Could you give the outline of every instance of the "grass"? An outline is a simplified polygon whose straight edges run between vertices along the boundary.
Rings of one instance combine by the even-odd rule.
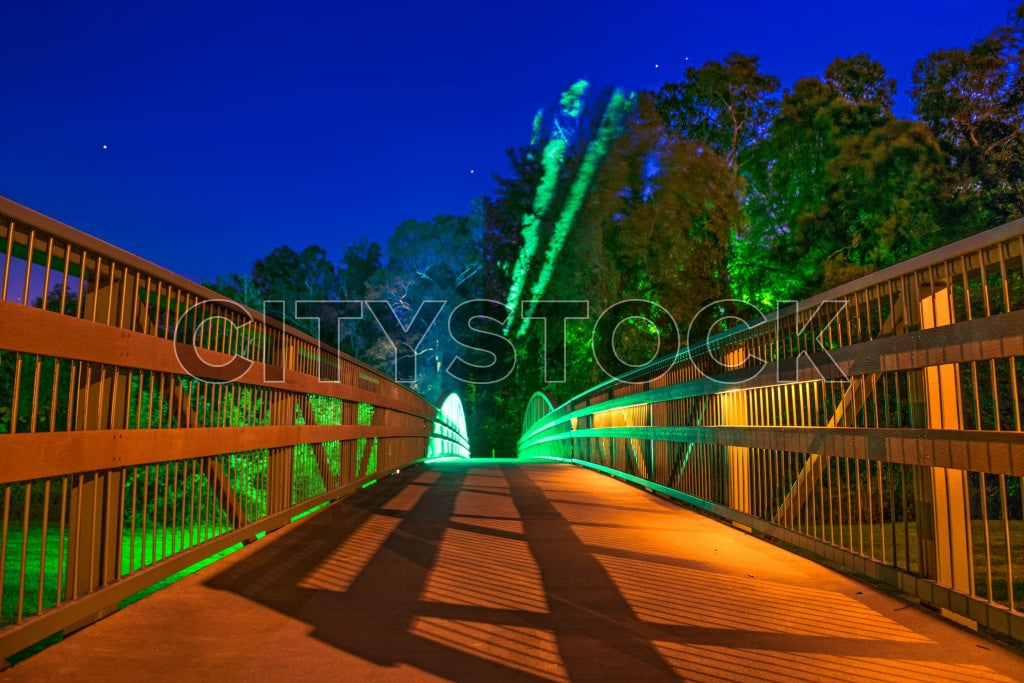
[[[3,573],[3,587],[0,608],[0,626],[8,626],[18,620],[18,598],[24,580],[22,617],[26,618],[57,605],[59,587],[63,599],[66,571],[59,566],[61,543],[59,529],[55,524],[47,529],[45,555],[43,554],[42,524],[36,523],[29,526],[23,566],[21,561],[23,546],[21,529],[9,529]],[[186,530],[179,528],[165,534],[148,531],[144,537],[137,531],[134,543],[127,535],[122,542],[122,572],[140,569],[195,545],[211,537],[209,528],[205,539],[201,535],[202,530],[197,526]],[[226,553],[225,551],[153,585],[122,603],[128,604],[194,571]],[[68,552],[66,529],[63,552]],[[229,527],[216,529],[217,534],[227,531]],[[43,580],[40,591],[41,567]]]
[[[28,527],[27,544],[23,544],[22,528],[9,528],[3,570],[3,587],[0,606],[0,626],[6,626],[16,622],[18,615],[18,597],[24,580],[24,596],[22,616],[28,617],[55,605],[57,600],[57,578],[59,554],[62,545],[58,525],[51,525],[47,531],[45,559],[43,553],[42,524],[34,523]],[[41,593],[40,591],[40,570],[45,560]],[[65,532],[64,550],[66,554],[67,546]],[[23,549],[25,558],[23,565],[21,560]]]

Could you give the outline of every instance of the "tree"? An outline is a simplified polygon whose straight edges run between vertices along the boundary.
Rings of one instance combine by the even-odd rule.
[[[372,277],[382,266],[382,250],[379,244],[369,241],[366,236],[362,236],[344,248],[341,261],[337,271],[340,291],[345,300],[359,300],[363,298],[368,283]]]
[[[917,63],[913,75],[912,95],[915,113],[932,129],[948,159],[951,174],[947,194],[950,200],[950,221],[961,235],[988,228],[1024,215],[1024,62],[1024,7],[1023,3],[1016,10],[1009,25],[997,28],[988,36],[967,48],[938,50]]]
[[[774,95],[780,86],[778,78],[759,72],[758,57],[732,53],[725,58],[724,62],[710,61],[699,67],[688,67],[682,81],[665,85],[657,95],[657,107],[668,131],[683,139],[710,144],[717,154],[725,160],[728,167],[737,175],[745,162],[746,152],[763,136],[778,107],[778,102]]]
[[[319,330],[317,319],[307,316],[320,316],[323,320],[335,317],[338,311],[330,302],[338,300],[341,292],[341,285],[336,268],[322,248],[314,245],[297,252],[289,246],[278,246],[265,257],[256,261],[250,274],[231,274],[219,276],[215,282],[205,285],[229,298],[260,311],[264,310],[273,317],[279,316],[281,304],[266,306],[266,302],[283,302],[284,322],[313,336],[321,333],[324,344],[335,346],[338,342],[335,330]],[[318,305],[305,305],[300,318],[295,315],[297,301],[325,302]]]
[[[827,192],[826,163],[839,153],[833,135],[833,112],[828,111],[835,97],[828,87],[818,78],[805,78],[796,82],[791,90],[784,95],[779,113],[772,122],[767,137],[753,148],[751,161],[743,172],[749,183],[745,210],[750,226],[736,237],[730,270],[735,295],[757,304],[768,305],[777,300],[795,298],[817,284],[815,278],[819,264],[801,257],[809,251],[809,244],[801,230],[801,217],[818,209]]]
[[[446,390],[461,389],[444,371],[459,349],[447,330],[447,314],[465,299],[474,297],[474,279],[481,269],[482,207],[478,206],[471,216],[440,215],[428,222],[408,220],[397,227],[388,242],[389,261],[386,267],[378,270],[368,283],[365,296],[369,300],[386,301],[398,322],[406,329],[412,323],[424,302],[430,300],[446,302],[444,310],[415,348],[401,344],[396,348],[377,326],[373,328],[374,337],[365,354],[368,361],[393,374],[398,361],[411,355],[416,357],[417,376],[411,386],[432,399],[439,399]]]
[[[461,216],[439,215],[429,223],[412,220],[405,221],[396,228],[388,243],[390,257],[389,268],[395,268],[413,275],[421,281],[425,289],[440,294],[449,294],[459,291],[481,268],[481,250],[482,226],[481,207],[477,206],[474,216]]]
[[[380,245],[362,236],[345,247],[337,272],[340,294],[345,301],[362,301],[366,299],[370,285],[376,275],[382,268],[382,250]],[[342,319],[339,323],[339,349],[360,360],[368,361],[368,351],[379,336],[379,332],[365,310],[360,319]]]
[[[896,86],[895,79],[888,78],[882,65],[863,53],[850,58],[838,58],[829,64],[825,71],[825,84],[833,94],[849,104],[857,107],[870,116],[881,118],[891,116]]]
[[[217,276],[216,281],[212,283],[206,283],[205,286],[232,300],[259,311],[263,308],[264,295],[257,287],[250,274],[239,274],[231,273]]]
[[[522,217],[532,210],[537,187],[544,171],[535,150],[531,145],[507,150],[511,173],[506,177],[495,175],[497,186],[494,198],[483,198],[483,249],[481,294],[486,298],[502,301],[507,300],[514,266],[523,244],[522,230]]]
[[[339,291],[339,283],[335,267],[323,249],[312,244],[298,253],[288,246],[277,247],[266,256],[255,263],[252,270],[253,285],[268,299],[279,299],[289,301],[300,300],[335,299]]]
[[[812,260],[824,256],[821,289],[827,289],[879,268],[888,266],[939,246],[949,238],[941,225],[941,209],[937,206],[944,170],[938,144],[928,128],[919,122],[891,119],[863,136],[847,136],[841,140],[838,155],[827,164],[828,184],[827,197],[816,212],[804,218],[803,228],[806,233],[819,235],[820,242],[811,251]]]
[[[540,174],[530,207],[520,216],[522,244],[512,269],[506,301],[512,316],[507,323],[506,332],[514,332],[519,339],[529,330],[532,310],[521,311],[521,303],[544,299],[566,241],[571,239],[576,219],[590,185],[610,146],[621,130],[621,123],[632,106],[632,97],[615,88],[604,89],[591,96],[585,81],[579,81],[563,93],[548,128],[536,128],[530,151],[540,159]],[[546,118],[542,111],[537,121],[543,124]]]
[[[742,222],[738,178],[727,168],[727,162],[706,146],[668,135],[651,95],[641,95],[622,135],[615,141],[591,191],[577,236],[559,277],[558,298],[585,298],[591,301],[593,319],[606,307],[626,298],[653,302],[644,314],[651,318],[664,340],[675,337],[669,321],[658,313],[661,306],[683,329],[702,306],[728,296],[727,261],[731,234]],[[622,325],[615,349],[632,355],[632,363],[649,359],[656,353],[666,354],[676,349],[654,347],[658,337],[648,323],[635,319]],[[607,348],[607,340],[598,338],[599,347]]]
[[[835,60],[827,67],[824,79],[802,78],[785,97],[766,139],[757,145],[745,173],[750,181],[747,205],[748,229],[737,237],[730,269],[736,294],[756,304],[771,305],[777,301],[803,298],[826,288],[932,247],[940,220],[937,209],[943,173],[937,143],[928,128],[919,123],[895,119],[890,110],[895,84],[887,78],[881,65],[863,54],[852,58]]]

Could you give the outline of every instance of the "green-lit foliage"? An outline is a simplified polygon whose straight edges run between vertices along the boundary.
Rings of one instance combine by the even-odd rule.
[[[548,142],[542,155],[544,174],[536,192],[533,212],[523,216],[522,227],[523,246],[513,270],[512,281],[508,297],[508,305],[514,312],[518,307],[519,301],[525,288],[531,261],[539,248],[540,238],[540,216],[543,216],[552,200],[566,146],[566,140],[557,138]]]
[[[862,54],[848,59],[837,59],[828,66],[824,79],[804,78],[786,94],[766,138],[756,145],[744,173],[750,182],[746,211],[750,227],[734,240],[734,256],[729,265],[734,292],[742,298],[766,306],[780,300],[801,299],[879,267],[889,265],[937,245],[939,219],[937,208],[944,173],[935,139],[924,125],[895,118],[890,110],[894,85],[879,63]]]
[[[896,86],[879,63],[864,54],[831,62],[819,78],[800,79],[780,98],[778,78],[761,72],[758,57],[735,53],[687,70],[682,80],[639,102],[618,136],[608,133],[616,106],[579,80],[533,118],[529,142],[510,154],[511,173],[479,207],[479,215],[402,223],[387,251],[402,256],[382,266],[380,248],[367,241],[349,251],[332,276],[320,250],[274,249],[250,275],[225,279],[225,292],[250,304],[273,292],[288,291],[293,299],[336,286],[344,298],[381,298],[394,302],[400,316],[411,314],[424,299],[483,298],[506,302],[511,312],[504,333],[515,334],[518,364],[509,380],[495,385],[446,386],[443,372],[454,351],[439,338],[425,339],[416,389],[435,399],[452,389],[462,392],[479,455],[509,447],[514,437],[502,420],[520,412],[542,378],[543,350],[538,327],[521,321],[523,299],[590,300],[590,323],[568,323],[565,385],[546,387],[562,399],[601,378],[590,351],[594,317],[611,302],[634,297],[658,303],[684,324],[703,303],[732,294],[767,308],[784,299],[799,299],[866,272],[1021,215],[1024,180],[1024,71],[1020,67],[1024,15],[1020,12],[975,45],[932,53],[917,65],[912,94],[919,121],[899,120],[891,110]],[[343,344],[386,372],[391,370],[395,351],[366,320]],[[267,411],[263,396],[235,396],[238,416],[255,424]],[[645,324],[623,325],[624,342],[641,356],[653,338]],[[364,472],[373,447],[362,442],[356,454]],[[11,409],[0,402],[0,430],[9,429]],[[196,412],[205,425],[217,417],[197,402]],[[176,420],[155,410],[138,416]],[[0,373],[14,372],[4,353]],[[166,400],[155,387],[155,407]]]
[[[314,447],[308,443],[294,446],[292,462],[292,503],[296,504],[312,497],[326,492],[326,487]],[[313,424],[322,425],[342,425],[342,399],[315,395],[309,395],[310,408],[312,412]],[[333,477],[337,477],[340,469],[340,441],[333,441],[320,444],[321,452]],[[302,411],[296,405],[295,424],[306,424]]]
[[[356,456],[355,473],[357,477],[373,472],[376,468],[378,441],[376,437],[371,440],[361,438],[356,440]],[[372,404],[360,403],[357,409],[357,425],[372,425],[375,408]]]
[[[230,522],[216,500],[205,473],[193,460],[133,468],[125,474],[125,512],[122,563],[122,572],[134,571],[170,556],[175,553],[203,542],[231,528]],[[265,456],[249,457],[262,463],[262,496],[258,495],[250,479],[253,468],[243,467],[240,456],[225,456],[219,460],[227,463],[232,488],[248,509],[265,512]],[[248,474],[244,480],[241,472]]]
[[[343,403],[342,399],[333,397],[314,395],[309,395],[309,399],[313,414],[315,424],[325,425],[342,424],[342,411]]]
[[[71,410],[73,391],[70,361],[55,359],[51,357],[0,351],[0,433],[39,431],[65,431],[72,428],[73,415]],[[56,282],[46,297],[46,310],[60,312],[63,297],[65,314],[74,315],[78,306],[77,296],[72,290],[62,294],[63,282]],[[42,297],[38,297],[32,305],[41,309],[43,304]],[[20,388],[16,406],[14,400],[16,383]],[[77,283],[77,278],[69,278],[69,286]],[[33,424],[33,404],[35,408],[35,420]]]
[[[292,462],[292,503],[296,504],[312,497],[326,492],[326,487],[319,469],[318,461],[312,446],[307,444],[294,446]],[[337,472],[339,449],[339,442],[333,442],[322,446],[323,452],[333,473]]]
[[[56,361],[50,357],[0,352],[0,434],[14,432],[49,431],[52,420],[54,431],[64,431],[70,428],[73,415],[69,413],[72,387],[68,361]],[[37,384],[36,419],[33,425],[33,384]],[[16,379],[19,387],[17,406],[14,402]],[[54,396],[54,382],[58,385]]]

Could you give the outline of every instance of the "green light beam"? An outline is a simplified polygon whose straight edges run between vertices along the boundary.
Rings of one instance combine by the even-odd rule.
[[[606,155],[610,146],[621,132],[623,121],[633,105],[633,97],[624,95],[617,88],[613,93],[606,108],[598,133],[588,146],[583,162],[570,189],[569,197],[556,224],[554,233],[546,251],[546,259],[539,276],[530,292],[532,301],[529,310],[522,320],[517,335],[520,339],[529,328],[530,318],[534,312],[538,301],[542,299],[547,286],[552,278],[557,257],[562,249],[595,174],[601,162]]]
[[[512,327],[522,294],[525,289],[531,261],[538,250],[540,238],[540,217],[545,214],[553,198],[568,142],[565,134],[559,125],[557,135],[547,142],[541,160],[544,172],[535,195],[531,212],[523,215],[522,226],[523,246],[518,255],[514,269],[507,302],[508,307],[511,313],[503,331],[508,334]],[[573,118],[578,117],[582,107],[582,99],[589,84],[581,78],[562,94],[560,101],[562,113]],[[539,119],[535,117],[535,124]]]

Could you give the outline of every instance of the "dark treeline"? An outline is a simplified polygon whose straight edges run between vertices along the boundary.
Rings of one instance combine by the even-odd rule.
[[[537,116],[530,142],[509,151],[509,171],[497,180],[496,192],[477,201],[468,214],[401,223],[383,247],[364,238],[345,247],[340,262],[332,262],[321,247],[276,247],[246,274],[222,275],[211,287],[257,309],[266,299],[388,301],[402,327],[410,325],[424,300],[449,302],[415,348],[399,347],[398,354],[417,358],[416,389],[435,400],[451,389],[463,395],[476,456],[512,455],[526,401],[535,389],[546,389],[556,405],[606,377],[617,361],[605,351],[611,334],[624,361],[635,364],[672,350],[658,344],[657,327],[674,339],[669,314],[684,334],[691,318],[708,303],[734,296],[766,309],[778,301],[800,299],[872,271],[1024,215],[1024,4],[1005,23],[970,46],[936,51],[917,62],[911,83],[912,119],[894,115],[895,81],[867,54],[835,59],[819,77],[803,78],[784,91],[777,78],[761,72],[758,57],[738,54],[687,69],[682,79],[657,91],[630,94],[577,82]],[[504,304],[508,319],[475,324],[510,339],[516,350],[515,371],[500,382],[485,370],[468,383],[445,371],[457,355],[483,366],[490,356],[475,357],[448,335],[448,315],[461,301],[487,299]],[[362,320],[342,319],[339,335],[325,329],[323,340],[388,373],[395,371],[396,350],[366,309]],[[567,356],[544,354],[543,308],[528,303],[541,300],[588,301],[590,319],[567,321]],[[599,316],[612,303],[638,299],[609,324],[594,326]],[[293,325],[314,333],[316,322],[310,318],[289,318]]]

